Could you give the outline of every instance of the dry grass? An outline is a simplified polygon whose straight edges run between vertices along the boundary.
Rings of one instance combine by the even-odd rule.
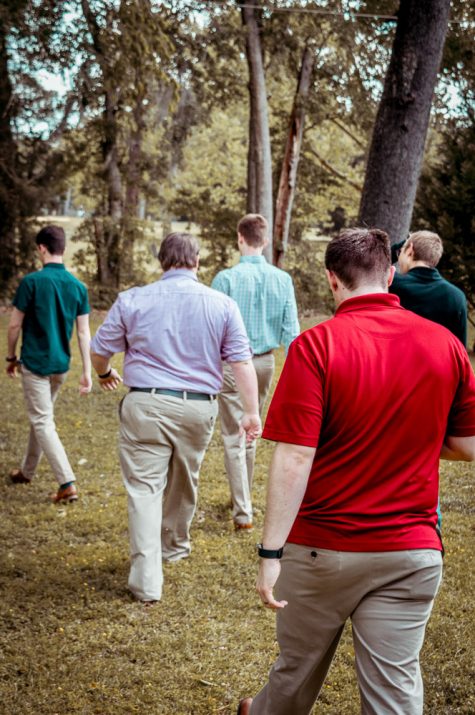
[[[75,396],[79,362],[76,350],[72,371],[57,404],[58,427],[77,472],[81,498],[76,505],[58,508],[48,503],[48,494],[56,488],[45,462],[32,486],[11,486],[6,478],[0,480],[2,507],[0,534],[2,542],[0,581],[0,713],[7,715],[129,715],[195,715],[234,713],[238,697],[258,691],[276,654],[273,615],[259,606],[253,587],[256,569],[254,545],[259,536],[263,510],[266,475],[272,446],[263,442],[259,445],[255,496],[257,530],[252,533],[233,533],[219,434],[214,437],[202,468],[199,506],[193,527],[193,550],[190,560],[165,566],[165,588],[162,602],[150,610],[133,601],[126,589],[128,558],[126,502],[116,455],[117,405],[120,394],[104,395],[96,390],[85,400]],[[423,654],[427,715],[475,714],[473,597],[475,576],[473,468],[466,465],[446,465],[443,469],[442,498],[447,555],[445,579],[429,627]],[[326,715],[356,715],[359,711],[350,634],[347,630],[316,711]],[[3,420],[0,430],[0,453],[3,475],[19,463],[27,432],[20,382],[3,379]],[[7,315],[0,315],[0,340],[4,340]]]

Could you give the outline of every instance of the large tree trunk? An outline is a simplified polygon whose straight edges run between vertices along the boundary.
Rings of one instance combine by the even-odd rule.
[[[291,215],[297,180],[297,173],[300,156],[305,117],[305,101],[308,96],[315,57],[312,49],[308,45],[303,53],[297,88],[292,109],[288,134],[282,166],[276,203],[274,232],[273,236],[274,254],[274,263],[280,267],[283,267],[285,255],[287,249]]]
[[[443,50],[448,24],[450,0],[400,0],[397,28],[383,92],[374,127],[359,214],[359,224],[378,227],[388,232],[392,243],[405,239],[409,230],[423,156],[433,93]]]
[[[16,276],[16,260],[15,229],[18,204],[15,183],[15,169],[17,149],[11,130],[11,118],[13,91],[8,72],[8,59],[6,43],[6,29],[0,20],[0,218],[0,290],[2,294],[7,290],[10,283]]]
[[[98,63],[101,69],[104,92],[103,129],[103,140],[102,144],[103,166],[102,173],[105,181],[107,193],[107,215],[103,217],[103,225],[100,231],[96,221],[95,246],[97,258],[97,280],[104,286],[108,288],[119,288],[120,284],[121,254],[121,239],[123,208],[123,191],[118,154],[118,132],[117,117],[118,103],[116,78],[112,76],[107,59],[108,48],[103,46],[100,27],[96,17],[89,4],[88,0],[81,0],[81,4],[92,40],[93,49]],[[101,241],[96,240],[100,234]]]
[[[250,118],[248,162],[248,188],[247,211],[254,213],[259,213],[267,219],[269,226],[269,244],[264,251],[268,261],[272,260],[273,207],[272,192],[272,165],[266,89],[260,34],[255,8],[244,5],[242,9],[242,19],[247,31],[246,38],[246,50],[249,72]]]

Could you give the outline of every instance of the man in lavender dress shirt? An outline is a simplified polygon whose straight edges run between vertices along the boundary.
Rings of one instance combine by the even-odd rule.
[[[113,354],[124,351],[124,383],[131,389],[121,401],[119,450],[123,477],[128,496],[131,565],[128,586],[139,600],[150,603],[160,600],[162,591],[162,560],[177,561],[190,554],[190,527],[196,506],[199,469],[212,434],[217,413],[216,395],[222,387],[222,359],[230,364],[244,405],[244,414],[241,425],[249,440],[257,438],[261,430],[258,407],[257,382],[247,335],[237,304],[230,298],[197,282],[200,246],[193,236],[183,233],[171,233],[161,243],[159,258],[164,274],[160,280],[150,285],[131,289],[120,294],[91,343],[92,362],[103,390],[115,390],[123,380],[109,362]]]

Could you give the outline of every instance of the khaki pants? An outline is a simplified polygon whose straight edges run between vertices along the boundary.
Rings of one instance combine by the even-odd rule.
[[[423,643],[425,629],[442,576],[442,557],[439,551],[421,549],[404,551],[360,553],[332,551],[286,544],[282,561],[282,571],[276,585],[277,598],[288,600],[288,605],[277,613],[277,632],[280,654],[269,675],[269,682],[253,701],[250,715],[306,715],[310,713],[325,679],[347,619],[351,620],[362,715],[421,715],[423,708],[423,688],[419,663],[419,653]]]
[[[223,437],[225,466],[229,483],[233,508],[233,520],[238,523],[252,523],[252,502],[251,497],[256,449],[256,440],[246,446],[245,435],[239,436],[239,426],[243,416],[243,409],[232,371],[228,364],[224,362],[223,369],[223,387],[221,392],[218,396],[221,431]],[[257,375],[259,403],[259,413],[262,414],[272,381],[275,364],[275,355],[271,354],[253,357],[253,362]]]
[[[190,526],[196,507],[199,470],[213,431],[217,412],[216,400],[191,400],[139,392],[131,392],[123,399],[120,410],[121,423],[119,445],[121,469],[128,496],[129,531],[131,563],[128,586],[139,600],[157,600],[161,598],[163,580],[162,559],[174,562],[190,554]]]
[[[76,480],[69,461],[56,429],[54,418],[54,404],[61,386],[65,380],[67,373],[42,376],[32,373],[22,365],[21,371],[24,395],[27,413],[30,424],[29,438],[21,469],[24,475],[32,480],[44,452],[54,475],[60,485]]]

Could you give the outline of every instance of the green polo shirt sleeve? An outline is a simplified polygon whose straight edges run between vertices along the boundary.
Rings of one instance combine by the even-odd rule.
[[[27,310],[32,301],[34,292],[33,286],[33,282],[29,278],[31,276],[25,276],[20,283],[18,287],[15,295],[13,301],[13,306],[17,308],[20,312],[26,313]]]
[[[88,298],[88,292],[85,286],[81,285],[82,290],[81,293],[80,301],[78,305],[77,316],[85,315],[90,313],[90,306]]]

